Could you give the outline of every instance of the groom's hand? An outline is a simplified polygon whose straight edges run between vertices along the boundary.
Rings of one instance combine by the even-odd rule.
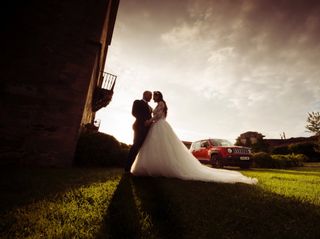
[[[150,126],[152,123],[152,119],[148,120],[146,120],[144,124],[145,124],[146,127]]]

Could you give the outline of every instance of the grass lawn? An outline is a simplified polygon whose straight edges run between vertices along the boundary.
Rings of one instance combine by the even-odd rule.
[[[273,170],[263,169],[241,170],[246,175],[258,178],[259,184],[254,186],[241,184],[226,184],[185,181],[175,179],[157,178],[131,177],[123,174],[121,169],[1,169],[0,180],[1,191],[0,204],[0,238],[7,238],[291,238],[320,238],[320,164],[291,170]]]

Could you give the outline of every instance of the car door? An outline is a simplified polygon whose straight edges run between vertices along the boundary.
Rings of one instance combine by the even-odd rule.
[[[200,145],[199,156],[201,159],[202,160],[208,160],[210,159],[208,155],[208,150],[209,142],[206,140],[202,140],[204,141],[201,141]]]
[[[191,151],[193,155],[197,158],[199,158],[200,150],[200,141],[196,142],[192,145],[193,150],[192,148],[192,151]]]

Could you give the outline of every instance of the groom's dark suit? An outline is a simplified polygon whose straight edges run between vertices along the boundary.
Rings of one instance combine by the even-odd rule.
[[[129,152],[126,164],[125,165],[125,171],[130,171],[130,169],[136,156],[142,145],[147,135],[149,128],[150,127],[145,125],[145,122],[151,118],[152,109],[151,108],[146,101],[142,100],[135,100],[133,104],[132,110],[132,114],[136,119],[136,120],[133,125],[134,135],[133,145],[132,146]]]

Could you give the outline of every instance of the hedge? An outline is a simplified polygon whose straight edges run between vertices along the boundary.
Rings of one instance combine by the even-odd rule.
[[[284,154],[286,155],[274,154],[270,155],[270,154],[262,152],[258,153],[253,154],[253,167],[262,168],[282,168],[299,167],[303,166],[303,162],[308,161],[308,157],[302,154]]]
[[[320,152],[317,152],[317,148],[318,146],[316,143],[312,142],[304,142],[306,143],[302,143],[290,144],[289,147],[290,152],[291,152],[295,154],[303,154],[307,156],[311,161],[315,161],[320,160]]]
[[[319,147],[316,143],[312,142],[300,142],[302,143],[297,143],[286,145],[278,146],[273,148],[271,151],[272,154],[280,154],[284,155],[289,154],[303,154],[307,156],[309,161],[320,161],[320,152],[318,152],[317,148]]]
[[[78,141],[76,150],[75,155],[75,159],[74,161],[76,166],[88,166],[111,167],[123,167],[125,161],[129,150],[129,146],[116,140],[113,136],[99,132],[83,132],[80,136]]]

